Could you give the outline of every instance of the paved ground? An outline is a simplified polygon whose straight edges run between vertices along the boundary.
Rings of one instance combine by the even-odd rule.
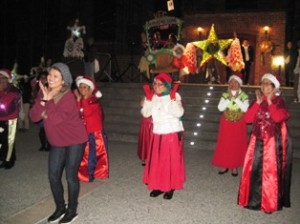
[[[109,146],[110,166],[110,180],[81,184],[81,192],[78,211],[79,217],[73,224],[176,224],[190,224],[194,223],[201,224],[293,224],[300,223],[300,196],[299,192],[300,186],[300,159],[294,159],[292,186],[292,207],[270,215],[241,208],[236,204],[239,179],[228,174],[223,176],[218,175],[216,169],[209,164],[212,156],[212,151],[185,151],[185,157],[187,172],[187,180],[184,190],[175,192],[173,199],[169,201],[165,200],[161,197],[155,198],[149,198],[149,192],[141,182],[142,168],[136,156],[136,144],[128,144],[112,142]],[[17,161],[15,167],[10,170],[0,170],[0,224],[31,224],[36,223],[41,224],[46,223],[47,216],[53,211],[54,207],[47,178],[47,153],[38,151],[37,127],[33,127],[30,132],[17,134]]]

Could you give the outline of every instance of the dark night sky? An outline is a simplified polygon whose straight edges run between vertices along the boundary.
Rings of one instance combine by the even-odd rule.
[[[61,59],[64,43],[68,35],[66,28],[67,25],[71,25],[71,21],[77,17],[86,24],[88,35],[93,35],[97,41],[112,41],[116,40],[116,35],[126,38],[126,34],[116,32],[116,28],[126,30],[121,27],[129,26],[123,20],[123,16],[127,17],[131,17],[135,19],[135,25],[140,29],[142,29],[144,22],[152,17],[153,13],[159,10],[167,11],[167,0],[111,0],[107,1],[97,0],[28,0],[24,1],[16,0],[0,0],[1,15],[0,22],[1,31],[0,34],[0,67],[6,67],[11,68],[16,59],[19,63],[21,73],[27,73],[30,67],[38,64],[41,56],[51,57],[56,61]],[[214,12],[220,9],[220,4],[224,11],[246,9],[252,9],[258,6],[266,10],[281,4],[279,0],[178,0],[174,0],[175,11],[169,12],[168,15],[181,17],[184,9],[185,13]],[[292,2],[298,0],[286,0],[282,2]],[[135,9],[140,7],[143,11]],[[270,6],[270,1],[275,3]],[[131,8],[135,10],[126,11]],[[128,15],[130,11],[133,15]]]

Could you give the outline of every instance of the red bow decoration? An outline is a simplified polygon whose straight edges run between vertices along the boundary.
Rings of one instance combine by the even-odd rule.
[[[176,93],[178,89],[180,84],[179,83],[175,83],[173,86],[173,87],[170,91],[170,96],[171,100],[175,100],[176,96]]]
[[[152,90],[148,84],[144,84],[143,86],[144,92],[146,96],[147,101],[148,100],[152,100],[152,98],[154,94],[153,88]]]

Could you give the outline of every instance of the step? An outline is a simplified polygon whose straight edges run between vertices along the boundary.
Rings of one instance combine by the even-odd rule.
[[[218,131],[221,112],[219,112],[217,106],[222,92],[227,91],[227,86],[218,85],[213,87],[206,85],[181,85],[179,91],[182,97],[185,113],[183,117],[183,123],[185,130],[184,136],[185,140],[185,148],[192,150],[213,150],[215,146]],[[128,142],[137,143],[138,139],[138,133],[141,121],[140,102],[144,94],[142,88],[142,84],[126,83],[101,83],[100,88],[103,94],[102,103],[105,115],[105,120],[104,125],[110,141]],[[293,93],[291,89],[283,89],[283,94],[291,116],[288,122],[291,137],[293,141],[294,155],[300,155],[300,121],[300,104],[293,103]],[[247,87],[242,88],[249,96],[251,102],[255,98],[255,90],[259,87]],[[252,128],[251,124],[247,126],[248,133],[250,134]]]

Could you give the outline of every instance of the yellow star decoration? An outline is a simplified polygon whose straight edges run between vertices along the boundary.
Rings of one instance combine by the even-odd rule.
[[[200,63],[200,67],[213,58],[215,58],[225,65],[227,65],[225,58],[222,52],[226,47],[230,45],[233,40],[234,39],[227,39],[219,40],[216,33],[214,27],[214,23],[211,27],[208,38],[207,40],[194,42],[193,43],[195,46],[203,50],[203,55],[202,60]]]

